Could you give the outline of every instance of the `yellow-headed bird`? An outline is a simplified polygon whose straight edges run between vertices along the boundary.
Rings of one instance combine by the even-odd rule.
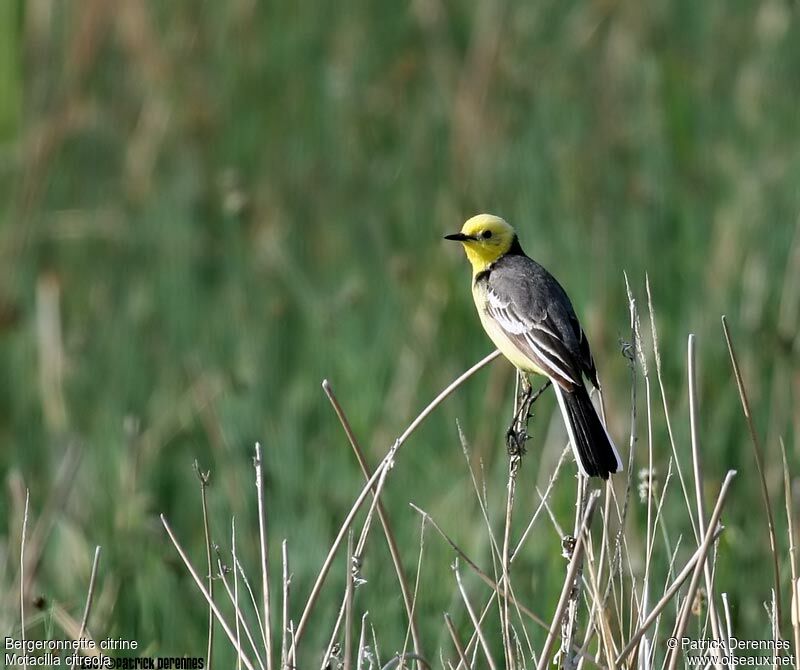
[[[622,471],[622,462],[591,401],[583,379],[584,375],[599,389],[596,369],[587,339],[565,290],[550,273],[524,253],[514,230],[504,219],[488,214],[480,214],[467,220],[459,233],[448,235],[444,238],[461,242],[473,271],[472,292],[482,325],[495,344],[514,366],[523,372],[545,375],[552,381],[577,462],[583,474],[607,479],[609,474]]]

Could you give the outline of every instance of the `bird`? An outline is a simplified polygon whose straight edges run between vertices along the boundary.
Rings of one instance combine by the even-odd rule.
[[[587,337],[576,315],[570,299],[562,286],[545,268],[524,253],[515,229],[502,218],[489,214],[479,214],[465,221],[460,232],[446,235],[444,239],[460,242],[472,267],[472,293],[482,326],[503,355],[521,372],[545,375],[552,383],[579,469],[587,477],[596,476],[605,479],[624,468],[619,454],[591,401],[584,377],[596,388],[600,389],[596,368]]]

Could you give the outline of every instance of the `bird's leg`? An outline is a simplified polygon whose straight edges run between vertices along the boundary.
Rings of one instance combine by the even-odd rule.
[[[527,430],[528,421],[531,416],[531,409],[534,403],[551,384],[549,379],[541,388],[534,393],[532,385],[524,373],[518,373],[520,381],[515,413],[511,424],[506,434],[508,452],[510,456],[522,456],[525,452],[525,443],[529,437]]]
[[[525,452],[525,443],[528,438],[527,431],[527,421],[529,414],[530,406],[529,401],[532,396],[532,387],[525,373],[518,372],[518,391],[515,406],[515,412],[511,424],[508,429],[506,435],[506,439],[509,456],[514,457],[521,457]]]

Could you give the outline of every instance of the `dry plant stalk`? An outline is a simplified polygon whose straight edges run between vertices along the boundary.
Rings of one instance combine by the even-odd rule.
[[[544,646],[540,654],[537,670],[543,670],[547,666],[556,635],[573,592],[575,578],[580,567],[584,552],[585,539],[588,534],[597,500],[600,492],[595,491],[589,497],[576,538],[571,560],[569,564],[566,577]]]
[[[481,627],[480,621],[476,616],[475,611],[468,597],[461,578],[460,572],[457,565],[454,569],[457,585],[466,609],[472,623],[488,664],[491,670],[498,670],[492,655],[490,648]]]
[[[393,460],[398,450],[439,404],[472,375],[500,355],[499,351],[495,350],[458,377],[435,397],[420,413],[391,447],[356,499],[344,521],[323,564],[307,601],[296,629],[290,655],[294,660],[296,646],[301,640],[333,560],[344,537],[364,501],[379,480],[393,465]],[[374,498],[378,502],[380,491],[375,491]]]
[[[200,483],[204,534],[207,563],[207,577],[208,591],[213,600],[214,593],[213,584],[213,569],[210,530],[207,502],[207,490],[210,480],[210,471],[202,472],[196,459],[193,466]],[[212,670],[214,634],[214,612],[209,607],[208,618],[208,623],[206,663],[208,670]]]
[[[253,463],[255,472],[258,507],[259,535],[259,545],[261,564],[263,627],[262,631],[267,665],[267,670],[272,670],[271,625],[270,588],[267,537],[267,524],[264,499],[263,478],[263,464],[261,450],[261,445],[257,442],[255,446],[255,457]]]
[[[706,564],[706,559],[714,539],[714,532],[718,524],[728,491],[736,471],[730,470],[727,474],[721,489],[704,538],[700,550],[700,557],[694,570],[684,603],[681,609],[673,637],[678,639],[682,638],[686,628],[692,605],[698,586]],[[681,649],[676,646],[669,658],[668,670],[674,670]]]
[[[418,629],[414,616],[412,601],[395,536],[390,524],[388,516],[382,502],[377,501],[377,511],[387,542],[391,558],[397,577],[408,619],[415,653],[421,654],[421,646]],[[369,481],[372,475],[362,450],[353,432],[349,421],[328,380],[324,380],[322,384],[323,389],[332,405],[348,440],[355,454],[361,470],[366,480]],[[372,492],[374,497],[376,492],[374,488]]]
[[[96,546],[90,576],[86,600],[77,639],[83,638],[87,630],[88,621],[94,597],[97,574],[101,550],[101,546]],[[71,670],[75,669],[75,663],[72,663]]]
[[[768,488],[763,467],[762,448],[754,425],[749,402],[732,340],[727,323],[727,318],[723,315],[721,321],[743,410],[750,435],[759,478],[767,522],[773,564],[776,616],[779,626],[780,624],[782,610],[780,592],[780,568],[779,564],[776,532]]]
[[[25,650],[26,637],[25,602],[25,551],[29,511],[30,492],[26,488],[26,493],[22,527],[20,545],[20,556],[19,560],[20,566],[19,570],[20,576],[19,581],[20,587],[19,598],[20,620],[21,639],[23,647]],[[27,670],[27,654],[23,667]]]
[[[790,581],[790,597],[791,619],[794,641],[794,652],[795,670],[800,670],[800,580],[798,576],[797,559],[796,555],[795,522],[793,510],[791,484],[784,441],[781,437],[779,441],[781,449],[785,503],[785,508],[787,520],[788,550],[791,576]]]
[[[234,610],[234,614],[236,618],[236,638],[240,645],[240,630],[243,630],[250,646],[255,656],[259,668],[264,669],[264,662],[259,652],[255,639],[245,618],[242,610],[238,603],[238,594],[236,584],[232,590],[226,576],[229,571],[223,562],[222,557],[218,551],[217,562],[218,571],[217,576],[222,583],[229,600]],[[247,586],[250,593],[251,601],[257,614],[259,609],[248,583]],[[238,567],[238,558],[234,558],[234,563]],[[242,570],[240,568],[237,573],[242,574]],[[236,566],[232,569],[236,571]]]
[[[287,541],[285,538],[282,543],[282,609],[281,650],[281,670],[285,670],[289,667],[288,662],[289,604],[290,594],[291,575],[289,571],[289,563]]]
[[[466,670],[484,665],[494,670],[501,647],[505,668],[547,668],[560,633],[559,666],[569,670],[593,666],[603,670],[634,666],[650,670],[661,662],[659,639],[669,631],[675,638],[684,635],[702,579],[708,599],[707,619],[715,640],[732,634],[728,596],[714,584],[715,543],[722,531],[719,521],[735,472],[728,471],[707,524],[703,499],[704,481],[701,453],[694,336],[689,336],[687,362],[691,449],[682,459],[674,437],[662,375],[655,318],[648,280],[647,291],[653,352],[672,455],[664,479],[656,473],[651,386],[635,301],[628,285],[632,343],[626,347],[631,366],[631,425],[628,470],[623,498],[608,481],[603,505],[599,505],[600,490],[589,491],[590,480],[578,477],[573,535],[567,536],[549,501],[569,448],[564,448],[533,513],[518,540],[512,534],[520,454],[512,455],[508,464],[501,535],[492,518],[483,464],[475,468],[459,424],[459,437],[486,532],[489,569],[483,570],[428,513],[411,503],[422,519],[416,577],[412,591],[388,514],[379,498],[400,448],[442,401],[470,376],[499,355],[495,351],[454,380],[429,403],[407,427],[372,472],[330,383],[323,381],[323,388],[354,452],[365,482],[339,529],[306,600],[297,626],[289,617],[290,574],[286,539],[282,542],[281,670],[295,669],[299,647],[333,562],[347,536],[346,581],[340,606],[322,665],[339,664],[345,670],[381,664],[376,635],[372,629],[374,656],[366,656],[367,613],[357,612],[358,572],[375,515],[381,522],[405,608],[406,636],[402,647],[383,668],[401,668],[416,661],[419,667],[431,667],[422,652],[415,615],[423,562],[424,526],[429,522],[456,554],[455,587],[464,607],[461,633],[448,612],[444,614],[444,634],[452,643],[455,656],[441,659],[442,666]],[[229,626],[183,552],[163,517],[164,526],[242,664],[250,670],[269,670],[269,652],[263,660],[239,603],[239,574],[250,594],[265,649],[269,638],[270,605],[266,556],[267,534],[260,448],[257,444],[255,460],[261,546],[262,602],[259,607],[236,556],[235,525],[231,528],[235,578],[232,590],[220,565],[220,575],[235,612],[235,626]],[[514,593],[511,576],[513,564],[541,515],[562,540],[573,538],[565,547],[569,561],[556,607],[548,624]],[[643,539],[629,534],[626,525],[633,498],[633,475],[638,437],[636,381],[639,367],[643,376],[647,446],[646,469],[639,473],[639,501],[647,507]],[[680,569],[681,535],[666,523],[664,508],[675,467],[682,496],[697,548]],[[798,584],[789,473],[784,454],[784,475],[793,593]],[[491,591],[486,596],[468,592],[457,564],[462,560]],[[653,558],[659,539],[669,560],[665,576],[656,575]],[[732,344],[725,328],[740,394],[751,431],[752,423]],[[548,631],[543,646],[535,651],[527,630],[531,623]],[[520,393],[516,393],[515,428],[522,436],[527,426],[527,412],[519,413]],[[674,670],[682,653],[679,648],[662,657],[666,670]],[[694,477],[692,497],[682,472],[689,456]],[[779,603],[776,589],[771,620],[778,635]],[[599,507],[602,525],[593,541],[591,523]],[[666,613],[683,592],[674,622]],[[792,618],[796,646],[800,637],[800,621]],[[353,527],[359,513],[366,515],[359,531]],[[585,634],[575,639],[585,616]],[[723,609],[717,610],[716,597],[721,597]],[[709,663],[719,663],[719,657],[710,656]],[[257,663],[248,659],[251,650]]]
[[[444,613],[444,618],[447,629],[457,653],[461,665],[465,668],[470,668],[463,645],[454,626],[451,618],[448,613]]]
[[[690,427],[692,454],[692,460],[695,484],[697,524],[699,536],[705,536],[706,532],[704,507],[702,495],[703,485],[703,474],[700,456],[698,418],[699,413],[697,392],[695,336],[691,333],[688,338],[687,353],[687,364],[689,393]],[[708,611],[711,623],[713,637],[719,646],[712,649],[716,670],[722,670],[721,656],[722,640],[714,597],[711,569],[707,561],[703,561],[703,574],[705,582]]]
[[[243,664],[250,670],[256,670],[256,668],[244,653],[237,641],[236,635],[232,630],[208,591],[207,590],[202,580],[193,566],[183,548],[178,541],[164,515],[162,514],[160,519],[172,543],[197,586],[205,598],[226,635],[236,651],[241,657]]]
[[[344,637],[345,635],[343,670],[352,670],[352,638],[353,616],[354,582],[354,576],[355,566],[353,550],[353,534],[352,530],[348,534],[348,540],[346,558],[346,569],[345,606],[345,620]]]

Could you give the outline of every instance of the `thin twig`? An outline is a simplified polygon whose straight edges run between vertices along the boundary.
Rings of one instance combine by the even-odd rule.
[[[287,670],[288,666],[287,650],[288,650],[287,638],[288,632],[288,615],[291,577],[289,573],[289,561],[288,556],[287,539],[282,540],[282,624],[281,637],[281,670]]]
[[[444,617],[445,623],[454,646],[458,655],[460,662],[466,670],[470,670],[470,665],[466,657],[465,651],[456,631],[451,618],[449,614],[445,612]]]
[[[391,469],[396,452],[427,417],[456,389],[465,381],[483,367],[500,355],[499,350],[495,350],[459,376],[437,395],[419,414],[392,446],[364,487],[352,506],[341,527],[322,566],[309,596],[294,634],[293,650],[300,641],[306,629],[310,615],[316,603],[334,557],[345,535],[362,504],[386,469]],[[292,653],[292,659],[296,654]]]
[[[209,520],[207,504],[207,495],[206,491],[210,478],[210,471],[204,472],[201,471],[197,460],[195,460],[193,466],[200,482],[201,494],[201,503],[203,518],[204,535],[208,570],[207,585],[208,591],[213,600],[214,592],[213,569]],[[214,614],[211,608],[209,608],[208,617],[208,624],[206,665],[208,670],[212,670],[212,658],[214,638]]]
[[[245,572],[240,560],[235,556],[235,568],[239,576],[242,580],[248,593],[249,599],[254,611],[259,631],[263,631],[263,624],[254,592]],[[256,650],[259,663],[263,668],[264,663]],[[217,546],[218,563],[221,563],[221,559],[218,548]],[[224,573],[221,573],[221,577],[224,579]],[[243,617],[241,622],[245,624]]]
[[[421,646],[418,629],[413,613],[413,606],[404,569],[400,558],[400,554],[395,535],[389,521],[388,515],[381,501],[377,502],[377,511],[387,542],[392,562],[396,573],[408,619],[415,653],[421,654]],[[341,424],[350,445],[354,452],[365,479],[369,480],[372,474],[363,452],[346,415],[337,398],[329,381],[324,379],[322,386]],[[376,490],[372,488],[373,496]]]
[[[486,639],[481,629],[480,624],[476,616],[473,608],[468,598],[461,579],[460,572],[456,565],[455,572],[457,584],[470,619],[474,627],[488,663],[491,670],[498,670],[494,661]]]
[[[357,658],[356,670],[361,670],[364,656],[363,652],[366,645],[366,625],[368,612],[365,612],[362,616],[360,633],[358,645]]]
[[[714,536],[728,491],[736,471],[729,470],[724,480],[702,544],[700,548],[701,555],[695,567],[681,612],[674,633],[675,638],[680,639],[684,634],[691,610],[692,605],[706,562],[706,558],[714,540]],[[675,647],[669,659],[668,670],[674,670],[677,664],[680,649]]]
[[[339,646],[336,641],[339,634],[340,628],[344,620],[347,601],[347,596],[345,592],[342,598],[341,604],[338,613],[327,647],[320,666],[321,670],[328,670],[332,656],[334,655],[334,650],[339,651]],[[294,647],[291,653],[295,654]]]
[[[221,553],[217,550],[217,556],[218,576],[233,607],[236,618],[236,631],[237,639],[240,639],[239,633],[240,627],[244,631],[260,669],[264,670],[264,662],[260,655],[254,638],[244,617],[244,613],[236,604],[239,596],[231,588],[225,575],[227,570],[226,566],[224,565]]]
[[[552,647],[573,587],[573,583],[579,567],[584,551],[584,539],[588,531],[598,496],[598,492],[593,492],[586,505],[586,509],[574,547],[572,558],[569,564],[565,581],[562,590],[548,633],[545,643],[540,655],[537,670],[544,670],[549,661]]]
[[[733,637],[732,619],[729,606],[728,596],[726,592],[721,593],[721,598],[723,602],[723,608],[725,616],[726,628],[726,638],[729,639]]]
[[[345,609],[344,638],[344,649],[343,670],[352,670],[352,637],[353,615],[354,583],[354,571],[355,567],[353,549],[353,531],[351,530],[348,534],[346,561]]]
[[[431,670],[430,666],[426,659],[414,653],[408,653],[404,655],[397,654],[390,659],[385,665],[381,667],[381,670],[395,670],[398,668],[402,668],[407,660],[417,661],[424,669]]]
[[[565,615],[562,624],[562,635],[560,651],[562,658],[562,667],[566,670],[571,670],[574,666],[574,658],[571,652],[574,642],[574,635],[577,624],[577,618],[583,569],[583,560],[581,560],[577,567],[568,598]],[[574,532],[573,538],[562,538],[562,544],[567,552],[567,557],[571,559],[572,541],[577,539],[580,532],[583,518],[586,488],[588,484],[588,478],[580,474],[577,478]]]
[[[479,484],[474,469],[471,464],[471,459],[468,444],[459,421],[456,420],[457,431],[462,449],[462,453],[469,472],[471,481],[482,517],[487,530],[490,547],[490,555],[495,578],[497,577],[497,561],[501,561],[501,551],[498,545],[489,515],[488,506],[488,501],[485,488],[486,482],[485,474],[482,478],[483,490]]]
[[[509,600],[508,595],[511,591],[510,568],[510,542],[511,526],[515,494],[517,472],[521,463],[521,458],[519,454],[514,454],[509,457],[509,472],[508,476],[506,508],[501,566],[503,583],[505,587],[502,600],[501,623],[507,669],[512,670],[515,666],[513,651],[511,643],[509,612]]]
[[[435,520],[425,511],[412,503],[408,503],[412,508],[427,519],[430,524],[482,581],[488,585],[499,597],[506,597],[504,587],[497,583],[468,556],[442,529]],[[540,617],[534,613],[523,604],[518,602],[510,593],[509,600],[514,604],[535,623],[544,628],[548,628],[548,624]]]
[[[202,580],[188,558],[185,552],[175,536],[165,516],[161,513],[160,518],[166,531],[176,550],[186,566],[197,586],[211,607],[218,621],[231,642],[241,656],[243,663],[247,666],[248,670],[255,670],[254,666],[238,645],[235,636],[208,592]]]
[[[255,447],[255,456],[253,462],[255,472],[258,510],[260,562],[261,566],[263,626],[262,634],[264,642],[267,670],[272,670],[271,625],[270,589],[268,564],[267,525],[264,501],[265,497],[263,481],[263,464],[261,446],[257,441]]]
[[[782,437],[779,442],[781,448],[784,485],[785,506],[787,519],[788,551],[791,575],[790,585],[791,589],[790,607],[791,611],[791,620],[794,638],[794,652],[795,670],[800,670],[800,611],[800,604],[798,600],[799,592],[798,575],[794,526],[795,522],[793,509],[791,485],[784,441]]]
[[[86,600],[83,614],[78,635],[78,641],[82,640],[87,630],[88,620],[94,597],[97,574],[101,550],[101,546],[96,546],[90,576]],[[70,669],[75,670],[76,664],[74,661]],[[75,657],[77,660],[77,653]]]
[[[649,276],[646,276],[646,290],[648,298],[648,308],[651,326],[651,332],[657,376],[671,450],[683,497],[689,514],[689,518],[695,539],[699,543],[701,538],[696,525],[694,517],[691,513],[691,506],[689,499],[688,487],[685,480],[681,466],[681,461],[678,455],[667,401],[665,388],[663,380],[657,328],[650,287]]]
[[[385,475],[385,470],[393,464],[391,460],[385,458],[367,482],[361,493],[356,499],[344,521],[324,561],[307,601],[299,622],[294,633],[294,641],[290,653],[290,662],[296,658],[296,645],[301,639],[312,611],[316,603],[323,585],[342,540],[349,529],[362,504],[378,480]],[[397,447],[395,443],[388,455],[393,456]]]
[[[630,636],[626,645],[614,660],[617,665],[621,665],[636,646],[641,638],[656,620],[664,609],[673,599],[675,595],[686,580],[693,572],[699,560],[706,555],[701,546],[696,551],[669,587],[665,589],[664,594],[635,632]],[[722,531],[722,527],[717,527],[712,536],[712,541],[716,541]]]
[[[527,539],[541,511],[546,506],[546,501],[558,477],[561,468],[571,450],[569,443],[563,450],[554,470],[550,477],[546,488],[543,494],[540,494],[540,501],[538,505],[510,556],[510,560],[512,563]]]
[[[731,336],[728,328],[727,319],[723,314],[722,319],[722,325],[739,393],[740,399],[751,439],[761,486],[762,496],[768,523],[768,528],[774,575],[774,587],[776,594],[776,614],[780,625],[782,610],[780,592],[780,571],[777,540],[769,493],[764,471],[761,445],[754,425],[749,402]]]
[[[426,520],[424,516],[421,521],[418,558],[416,570],[416,574],[414,588],[411,605],[411,612],[409,618],[409,624],[407,628],[401,655],[405,657],[407,653],[409,638],[411,634],[411,623],[414,619],[421,578],[422,566],[424,551],[425,532]]]
[[[598,655],[602,652],[606,658],[609,668],[615,669],[614,656],[616,647],[608,621],[601,607],[602,599],[598,573],[595,569],[594,552],[590,535],[587,539],[585,564],[588,570],[591,600],[591,606],[588,619],[589,624],[596,618],[595,626],[587,625],[586,635],[582,646],[574,654],[582,657],[589,644],[593,634],[593,628],[597,630],[599,639],[603,646],[598,649]]]
[[[26,494],[20,545],[20,610],[21,641],[23,649],[27,649],[26,644],[25,602],[25,547],[29,513],[29,500],[30,494],[29,489],[26,489]],[[27,662],[28,654],[23,655],[23,669],[27,670]]]
[[[694,334],[690,334],[688,338],[687,351],[687,361],[689,396],[691,448],[695,487],[697,522],[698,532],[701,537],[705,536],[705,513],[702,494],[703,484],[703,473],[700,452],[698,418],[699,413],[697,391],[696,356],[696,340]],[[713,581],[709,564],[705,560],[703,569],[708,607],[708,611],[714,639],[718,644],[713,646],[711,655],[715,666],[718,670],[722,668],[721,658],[722,640],[719,627],[713,590]]]
[[[506,597],[504,587],[494,580],[471,559],[443,530],[431,515],[413,503],[408,503],[411,507],[425,518],[458,555],[473,571],[478,577],[492,589],[493,593],[479,621],[482,621],[486,613],[496,598]],[[508,596],[509,602],[515,606],[519,613],[523,614],[542,629],[549,629],[549,624],[518,600],[511,591]],[[583,660],[591,662],[599,668],[604,668],[589,655],[575,646],[573,648]],[[512,563],[514,559],[512,555],[511,559]],[[471,645],[467,645],[467,651]]]
[[[237,558],[236,547],[236,534],[235,517],[231,517],[231,550],[234,567],[233,574],[234,579],[233,600],[233,606],[236,614],[235,621],[236,645],[237,649],[241,651],[240,622],[241,609],[239,605],[238,572],[236,569]],[[241,653],[237,654],[237,670],[241,670]]]

